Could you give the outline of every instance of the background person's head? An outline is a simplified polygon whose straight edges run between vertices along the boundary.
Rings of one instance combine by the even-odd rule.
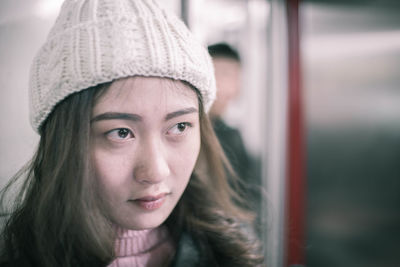
[[[226,43],[217,43],[219,44],[210,45],[208,49],[213,61],[215,72],[217,88],[217,96],[215,101],[211,109],[210,114],[213,117],[218,117],[222,116],[231,102],[238,96],[240,92],[241,80],[241,64],[240,57],[237,51]]]

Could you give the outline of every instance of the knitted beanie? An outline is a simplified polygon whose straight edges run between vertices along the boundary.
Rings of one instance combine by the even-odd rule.
[[[156,0],[66,0],[63,4],[59,15],[45,42],[34,59],[31,69],[30,80],[30,117],[32,126],[37,131],[56,105],[69,95],[99,84],[134,75],[145,76],[166,77],[187,82],[199,90],[202,97],[205,110],[208,111],[215,97],[216,90],[213,66],[207,50],[199,43],[182,22],[173,14],[169,13],[158,5]]]

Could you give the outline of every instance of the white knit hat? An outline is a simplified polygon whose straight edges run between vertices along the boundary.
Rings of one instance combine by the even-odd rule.
[[[51,112],[56,104],[71,94],[93,86],[120,78],[137,75],[146,76],[167,77],[188,82],[199,90],[202,96],[205,110],[208,111],[215,97],[216,90],[213,66],[211,59],[206,49],[199,43],[180,20],[160,7],[155,0],[66,0],[63,4],[59,16],[48,37],[46,42],[40,50],[34,60],[31,68],[30,87],[31,110],[30,114],[32,127],[38,131],[41,125]]]

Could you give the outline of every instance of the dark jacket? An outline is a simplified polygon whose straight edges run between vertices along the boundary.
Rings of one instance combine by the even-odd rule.
[[[181,237],[180,241],[179,241],[175,257],[173,261],[169,267],[211,267],[211,266],[205,257],[202,257],[200,251],[195,243],[193,239],[190,235],[184,233]]]
[[[254,157],[248,153],[245,146],[240,133],[237,129],[231,127],[218,117],[212,118],[212,121],[214,130],[227,157],[235,172],[243,182],[242,186],[244,186],[242,189],[245,194],[246,198],[249,202],[250,206],[254,211],[258,212],[260,211],[261,195],[260,191],[261,181],[261,163],[259,157]]]

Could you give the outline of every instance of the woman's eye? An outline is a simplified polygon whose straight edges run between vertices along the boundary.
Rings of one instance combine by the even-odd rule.
[[[181,122],[176,124],[171,128],[168,130],[168,134],[177,135],[179,135],[186,131],[187,128],[193,126],[189,123],[185,122]]]
[[[122,140],[129,139],[134,137],[132,131],[126,128],[119,128],[110,131],[106,133],[106,136],[111,139],[118,140]]]

